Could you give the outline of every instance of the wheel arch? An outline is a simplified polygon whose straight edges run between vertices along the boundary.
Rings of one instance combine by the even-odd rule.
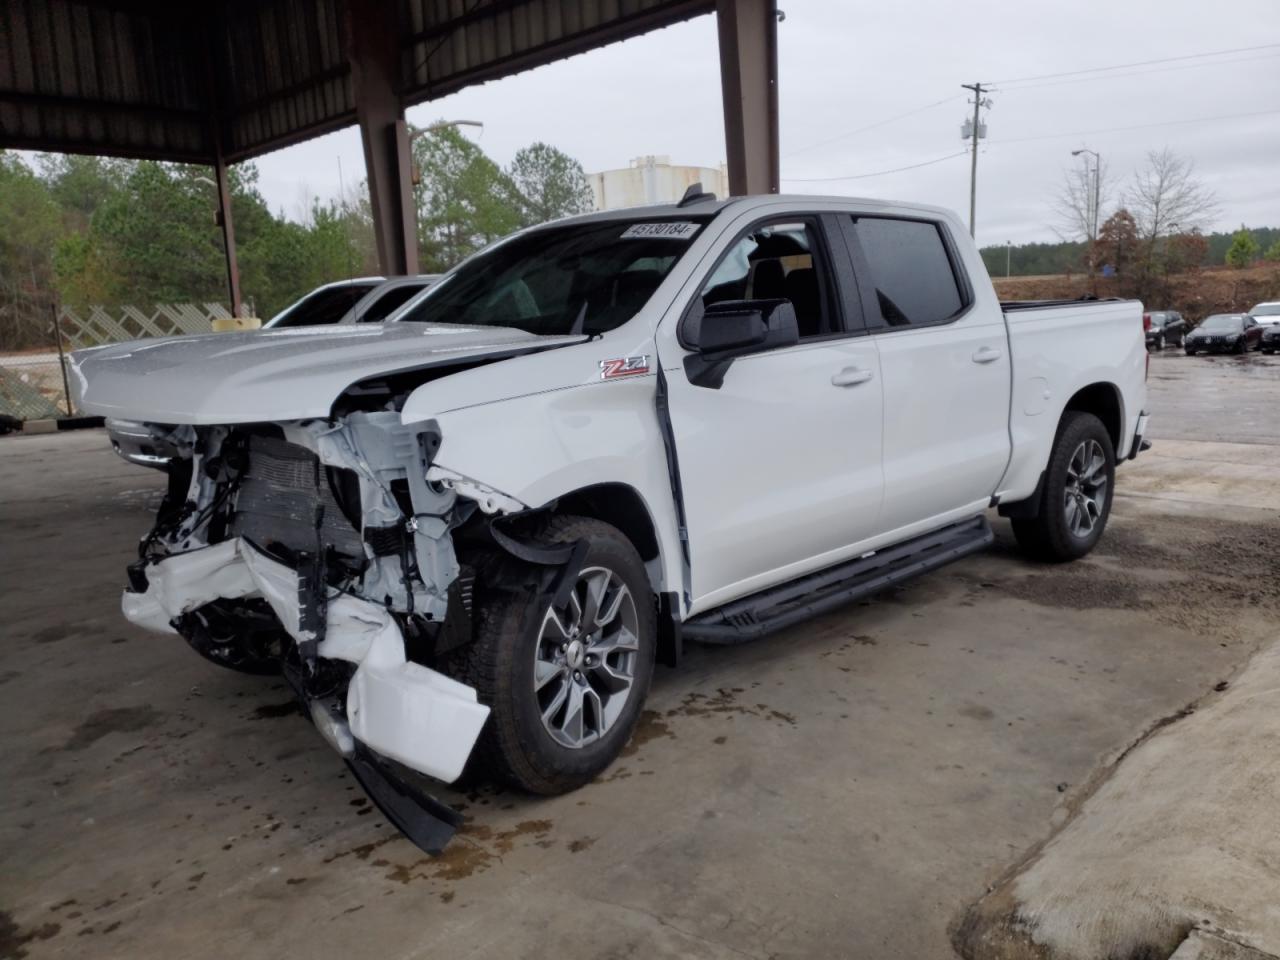
[[[1090,413],[1097,416],[1107,430],[1117,457],[1121,456],[1125,430],[1125,418],[1123,397],[1118,386],[1111,382],[1101,381],[1087,385],[1076,391],[1067,402],[1059,418],[1058,429],[1060,430],[1067,414],[1074,411]]]
[[[630,541],[646,564],[661,557],[661,548],[653,515],[640,492],[629,484],[618,482],[603,482],[583,487],[558,496],[547,506],[556,513],[588,517],[608,523],[616,528]]]

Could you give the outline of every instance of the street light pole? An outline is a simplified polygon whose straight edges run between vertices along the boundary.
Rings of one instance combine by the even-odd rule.
[[[1091,155],[1094,159],[1093,180],[1091,196],[1087,195],[1086,200],[1088,208],[1086,218],[1086,228],[1090,241],[1096,241],[1098,233],[1100,213],[1100,192],[1101,158],[1099,153],[1089,148],[1082,148],[1072,151],[1072,156],[1079,156],[1083,154]],[[1086,173],[1088,173],[1088,161],[1086,161]]]
[[[1009,278],[1011,274],[1011,241],[1006,241],[1006,278]]]
[[[483,122],[471,120],[455,120],[451,121],[441,121],[430,125],[424,128],[412,127],[409,137],[410,141],[420,136],[450,127],[465,126],[471,126],[483,129]]]

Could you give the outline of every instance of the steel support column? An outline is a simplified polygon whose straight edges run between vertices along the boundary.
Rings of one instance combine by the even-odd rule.
[[[777,80],[777,0],[717,0],[717,12],[724,118],[730,191],[732,195],[775,193],[779,190],[779,146]]]
[[[222,230],[226,263],[228,286],[233,317],[242,317],[242,303],[230,190],[227,175],[227,167],[221,151],[219,142],[214,166],[215,178],[218,196],[217,221]]]
[[[348,0],[345,28],[357,119],[361,134],[379,266],[385,275],[418,273],[416,226],[411,170],[410,146],[402,102],[397,88],[400,58],[395,19],[396,5],[378,0]]]

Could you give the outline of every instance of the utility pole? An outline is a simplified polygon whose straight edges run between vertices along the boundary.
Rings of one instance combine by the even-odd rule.
[[[976,235],[976,180],[978,145],[978,141],[983,132],[981,129],[980,112],[981,107],[990,105],[990,101],[983,97],[983,93],[990,90],[979,82],[972,84],[964,84],[960,86],[973,92],[973,114],[970,132],[972,154],[971,159],[970,226],[971,237]]]
[[[1006,278],[1011,277],[1011,241],[1006,241]]]

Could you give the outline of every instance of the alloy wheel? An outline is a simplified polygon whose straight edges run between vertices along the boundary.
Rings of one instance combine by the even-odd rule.
[[[563,612],[548,606],[542,621],[534,662],[534,691],[544,728],[558,744],[577,750],[601,739],[619,718],[632,692],[639,651],[638,618],[634,597],[622,579],[610,569],[596,566],[582,569]]]
[[[1090,439],[1081,443],[1074,452],[1067,466],[1064,504],[1067,526],[1073,536],[1083,539],[1089,536],[1101,520],[1106,503],[1108,483],[1106,456],[1098,440]]]

